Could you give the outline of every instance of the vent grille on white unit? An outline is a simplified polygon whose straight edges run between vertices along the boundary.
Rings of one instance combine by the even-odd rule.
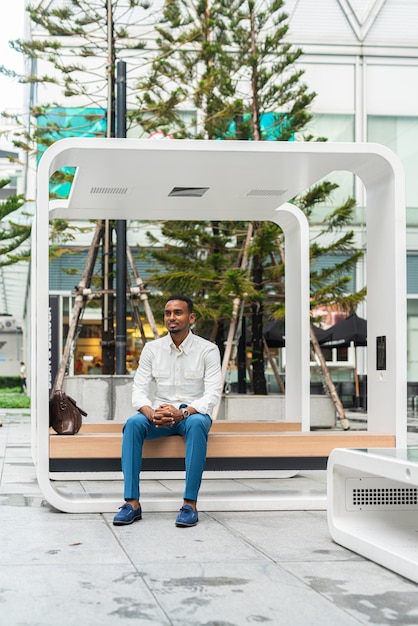
[[[347,510],[413,510],[418,509],[418,488],[401,483],[382,478],[347,478],[346,504]]]

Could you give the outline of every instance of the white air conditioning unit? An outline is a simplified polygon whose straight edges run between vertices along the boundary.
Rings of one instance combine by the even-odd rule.
[[[327,470],[328,511],[328,523],[331,536],[339,544],[413,581],[418,583],[418,449],[411,447],[406,449],[394,448],[381,449],[377,448],[359,449],[334,449],[329,456]]]
[[[0,316],[0,332],[21,332],[22,330],[21,325],[17,319],[13,317],[9,316]]]

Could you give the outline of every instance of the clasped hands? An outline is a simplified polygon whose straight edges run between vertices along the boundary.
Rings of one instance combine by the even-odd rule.
[[[160,427],[168,427],[173,425],[183,419],[183,414],[181,410],[177,408],[170,404],[161,404],[153,411],[150,417],[147,416],[157,428]]]

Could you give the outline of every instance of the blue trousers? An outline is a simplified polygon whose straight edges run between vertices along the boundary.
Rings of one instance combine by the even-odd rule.
[[[196,413],[170,427],[158,428],[141,413],[139,413],[128,419],[123,428],[122,451],[122,469],[124,476],[124,499],[140,499],[140,490],[139,483],[142,466],[142,450],[144,439],[154,439],[172,435],[180,435],[184,437],[186,450],[185,455],[186,480],[185,482],[184,499],[197,501],[203,472],[205,467],[208,435],[212,422],[210,416]]]

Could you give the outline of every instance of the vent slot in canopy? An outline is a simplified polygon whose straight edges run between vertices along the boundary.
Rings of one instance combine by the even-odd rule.
[[[253,189],[247,193],[247,196],[264,197],[269,197],[280,196],[284,194],[287,190],[277,189]]]
[[[208,191],[209,187],[174,187],[168,195],[170,197],[201,197]]]
[[[95,195],[124,195],[127,193],[128,189],[127,187],[91,187],[90,192],[90,194]]]

